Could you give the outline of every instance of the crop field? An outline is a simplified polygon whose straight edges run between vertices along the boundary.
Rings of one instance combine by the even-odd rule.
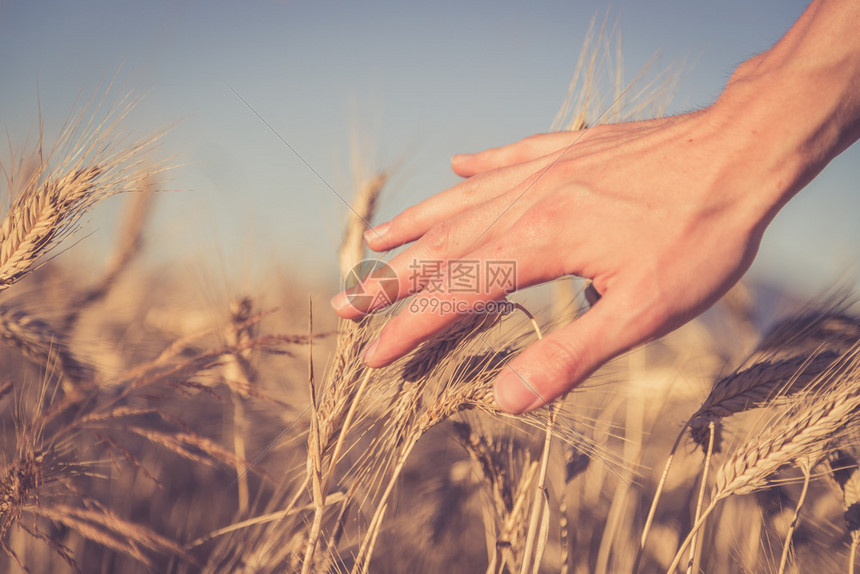
[[[572,277],[554,282],[528,304],[513,294],[508,312],[465,315],[450,329],[384,369],[366,368],[360,356],[401,304],[356,321],[337,320],[325,288],[309,289],[276,272],[242,292],[202,299],[184,278],[181,261],[145,264],[141,257],[154,239],[146,227],[154,202],[171,202],[165,183],[181,165],[158,159],[158,144],[171,130],[130,138],[122,125],[135,103],[107,91],[78,106],[57,141],[16,148],[3,165],[0,219],[0,572],[168,573],[369,572],[390,573],[853,572],[860,531],[860,320],[848,295],[789,305],[762,322],[758,289],[741,283],[706,314],[664,338],[614,360],[565,397],[528,415],[508,416],[495,406],[491,383],[509,359],[534,340],[588,312],[587,283]],[[605,122],[662,113],[672,84],[671,74],[600,99],[594,81],[609,45],[591,36],[555,129],[585,129],[602,102],[625,99]],[[367,165],[355,181],[341,249],[330,256],[345,276],[368,257],[361,235],[384,199],[393,169]],[[119,214],[117,229],[97,231],[111,247],[106,258],[83,267],[70,247],[87,235],[87,213],[102,201],[112,202]]]

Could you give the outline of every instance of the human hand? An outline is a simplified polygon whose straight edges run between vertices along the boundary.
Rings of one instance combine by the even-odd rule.
[[[463,182],[410,208],[365,235],[370,249],[380,251],[415,242],[389,262],[399,279],[399,299],[416,291],[408,278],[414,261],[516,260],[518,289],[570,274],[591,279],[602,299],[573,323],[532,344],[511,362],[495,383],[496,399],[502,409],[516,414],[542,406],[571,389],[608,360],[633,347],[666,334],[709,307],[737,281],[753,261],[762,233],[782,190],[774,182],[768,153],[759,153],[751,143],[738,137],[719,110],[708,109],[695,113],[661,119],[595,127],[585,131],[537,135],[511,145],[453,159],[453,171],[466,178]],[[482,293],[452,293],[444,289],[421,293],[437,304],[404,310],[392,319],[364,356],[369,367],[383,367],[451,324],[459,315],[438,313],[456,298],[471,307],[507,294],[498,288]],[[360,315],[343,292],[331,301],[340,315],[352,319]],[[381,288],[371,278],[364,287],[371,293]],[[434,278],[421,276],[418,289]]]
[[[497,403],[512,414],[534,409],[565,393],[613,356],[671,331],[710,306],[736,282],[752,262],[766,226],[780,208],[838,154],[860,138],[860,37],[856,33],[860,12],[857,3],[814,1],[788,33],[772,48],[739,66],[717,103],[699,112],[655,120],[594,127],[585,131],[539,135],[505,147],[453,158],[453,168],[465,181],[413,207],[365,234],[369,247],[377,251],[415,242],[389,262],[398,279],[398,299],[419,290],[436,278],[426,274],[414,286],[409,267],[415,261],[516,260],[518,288],[572,274],[591,279],[602,299],[578,320],[533,344],[513,360],[495,383]],[[457,301],[471,308],[507,294],[497,286],[482,293],[465,294],[425,289],[421,296],[436,304],[401,310],[364,354],[370,367],[383,367],[457,319],[457,314],[437,312]],[[331,300],[340,316],[356,318],[363,312],[351,306],[346,292]],[[364,286],[371,297],[383,287],[372,277]]]

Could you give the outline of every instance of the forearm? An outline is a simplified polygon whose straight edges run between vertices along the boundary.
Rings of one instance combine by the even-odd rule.
[[[860,138],[860,3],[856,0],[817,0],[811,4],[798,21],[774,47],[742,64],[733,75],[723,94],[713,107],[716,115],[740,141],[738,152],[764,172],[761,205],[768,208],[764,216],[765,223],[796,193],[821,171],[828,162]]]

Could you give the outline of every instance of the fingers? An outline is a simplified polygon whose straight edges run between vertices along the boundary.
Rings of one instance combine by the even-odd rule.
[[[478,153],[455,155],[452,159],[452,168],[454,172],[463,177],[470,177],[488,171],[535,160],[555,153],[564,150],[582,136],[582,132],[556,132],[531,136],[512,144],[503,147],[489,149]]]
[[[601,299],[595,306],[571,324],[534,343],[509,363],[494,383],[496,401],[502,410],[514,414],[527,412],[548,404],[581,382],[605,362],[644,341],[643,333],[623,326],[630,324],[628,318],[620,317],[611,294]]]
[[[419,238],[434,226],[460,213],[506,193],[515,187],[527,186],[542,176],[545,168],[553,162],[584,134],[584,132],[560,132],[533,136],[511,145],[474,154],[455,156],[452,162],[455,172],[469,178],[465,181],[405,210],[393,219],[366,231],[364,237],[369,248],[377,252],[389,250]]]
[[[561,213],[570,209],[560,207],[558,202],[541,200],[538,191],[534,197],[524,195],[534,185],[556,185],[551,175],[541,179],[536,175],[506,194],[434,227],[407,249],[393,258],[385,268],[395,279],[376,280],[373,276],[356,287],[353,292],[343,292],[332,299],[332,305],[341,317],[353,319],[382,307],[364,307],[351,304],[356,293],[364,301],[390,303],[423,289],[430,283],[435,287],[449,279],[448,265],[462,259],[485,265],[501,260],[521,262],[518,279],[520,287],[547,281],[567,273],[582,275],[583,269],[567,256],[571,253],[570,245],[562,245],[556,231]]]
[[[352,292],[339,294],[332,300],[332,304],[338,314],[345,318],[356,318],[379,307],[365,308],[352,304],[355,293],[361,293],[361,301],[393,302],[425,288],[430,282],[435,289],[437,284],[445,282],[449,264],[467,256],[471,260],[477,260],[479,247],[491,241],[511,225],[507,222],[515,217],[525,206],[525,202],[513,205],[508,196],[503,196],[433,227],[406,250],[395,256],[386,267],[390,280],[384,277],[377,278],[372,275]]]
[[[503,244],[503,239],[498,239],[468,254],[468,259],[449,262],[440,275],[444,280],[416,294],[400,313],[389,321],[377,341],[370,347],[364,357],[365,363],[374,368],[384,366],[409,352],[421,342],[442,331],[465,314],[477,312],[492,312],[500,307],[497,301],[512,291],[546,281],[553,273],[540,265],[532,264],[522,257],[534,248],[523,244],[507,246],[504,259],[498,258],[498,245]],[[466,292],[450,281],[456,264],[475,264],[473,277],[478,277],[476,288]]]
[[[375,342],[370,344],[363,357],[365,364],[373,368],[379,368],[387,365],[412,350],[425,340],[443,331],[460,318],[469,313],[495,312],[502,304],[497,305],[495,299],[503,297],[503,292],[496,292],[491,295],[481,294],[458,294],[447,292],[429,294],[420,293],[396,316],[388,322]]]
[[[386,251],[420,238],[432,228],[455,217],[459,214],[492,200],[509,192],[513,189],[529,183],[544,165],[539,159],[531,162],[510,166],[466,180],[407,209],[391,220],[366,231],[364,237],[369,248],[375,251]]]

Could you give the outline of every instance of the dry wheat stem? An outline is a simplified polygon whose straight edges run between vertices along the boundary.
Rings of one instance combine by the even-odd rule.
[[[427,382],[426,378],[404,388],[398,385],[391,403],[377,415],[377,420],[382,421],[381,427],[355,463],[351,474],[354,481],[377,487],[368,490],[365,496],[372,499],[385,482],[384,476],[386,472],[395,462],[401,446],[415,430],[417,419],[424,407],[423,395]],[[381,372],[381,382],[385,382],[387,376],[398,369],[389,369]]]
[[[317,396],[314,379],[312,344],[309,344],[308,361],[308,383],[311,402],[311,425],[308,442],[309,455],[308,460],[311,470],[312,495],[314,504],[314,513],[312,525],[310,530],[302,564],[302,574],[308,574],[312,568],[313,558],[321,529],[325,500],[322,488],[322,447],[320,439],[320,427],[317,403]],[[312,301],[309,295],[308,316],[309,341],[312,340],[313,324]]]
[[[531,510],[530,521],[520,570],[521,574],[526,574],[529,564],[533,563],[533,572],[536,573],[541,563],[548,533],[549,515],[549,507],[548,494],[545,483],[551,446],[558,409],[562,408],[564,397],[562,397],[555,408],[549,405],[550,415],[546,424],[544,443],[537,488]],[[538,340],[542,340],[542,332],[534,316],[520,304],[516,303],[515,306],[529,318]],[[531,561],[536,537],[538,537],[537,546],[533,562]]]
[[[312,502],[300,508],[294,508],[287,511],[280,510],[275,512],[259,515],[212,531],[184,545],[185,550],[192,549],[221,536],[253,526],[274,522],[282,520],[287,516],[294,515],[314,508]],[[347,498],[345,494],[341,492],[334,492],[327,499],[327,505],[338,504]]]
[[[640,543],[636,555],[632,571],[637,574],[644,551],[651,525],[655,516],[657,507],[678,447],[684,435],[688,423],[685,423],[676,437],[659,480],[646,520],[640,539]]]
[[[328,572],[333,558],[337,553],[337,549],[346,526],[346,518],[355,494],[358,484],[354,483],[341,498],[340,503],[341,508],[335,520],[335,525],[328,542],[322,563],[318,569],[322,572]],[[327,504],[330,504],[333,496],[327,499]]]
[[[708,447],[704,462],[700,488],[697,501],[694,523],[697,522],[701,514],[710,466],[711,457],[714,449],[715,429],[715,425],[712,420],[709,424],[709,438]],[[694,536],[690,544],[689,565],[687,569],[687,574],[698,571],[694,566],[696,555],[696,537]]]
[[[513,552],[514,543],[513,536],[517,529],[517,523],[529,497],[529,491],[539,469],[539,461],[532,461],[519,487],[519,491],[511,511],[506,518],[503,528],[498,539],[504,544],[496,544],[496,553],[493,560],[488,567],[487,574],[501,574],[506,564],[514,559]],[[511,570],[515,569],[511,564]]]
[[[361,574],[368,574],[370,561],[369,557],[372,552],[372,550],[376,543],[380,530],[377,524],[377,528],[373,531],[373,535],[370,543],[367,558],[362,566],[361,570]],[[385,512],[387,509],[388,503],[386,502],[383,506],[380,516],[384,516]]]
[[[710,514],[714,509],[719,499],[713,497],[710,504],[704,511],[697,522],[695,523],[690,532],[679,548],[671,564],[665,574],[672,574],[677,570],[685,550],[690,543],[692,539],[704,523]]]
[[[532,568],[532,574],[539,574],[540,568],[542,562],[548,539],[550,520],[549,495],[548,490],[545,488],[543,492],[543,508],[541,512],[541,525],[537,537],[537,543],[535,551],[535,557]]]
[[[792,521],[789,527],[783,547],[778,574],[783,574],[787,565],[789,555],[793,536],[799,521],[800,512],[806,497],[811,477],[811,473],[804,468],[804,480],[802,490],[796,505]]]
[[[255,323],[248,320],[253,316],[253,302],[249,297],[245,296],[231,302],[230,315],[230,324],[226,334],[227,344],[237,346],[254,338]],[[243,389],[252,390],[255,376],[252,370],[250,348],[243,352],[231,353],[226,356],[225,375],[227,380],[238,381]],[[232,410],[232,439],[235,455],[238,460],[246,460],[246,453],[244,435],[246,421],[243,397],[231,384],[230,394]],[[249,492],[247,468],[237,464],[236,469],[238,493],[238,510],[241,515],[247,511],[249,502]]]
[[[556,408],[551,407],[549,419],[546,425],[546,431],[538,478],[538,482],[531,509],[529,526],[520,570],[521,574],[526,574],[529,563],[533,564],[533,570],[539,568],[545,546],[546,528],[542,529],[544,535],[537,540],[538,547],[535,553],[534,559],[532,562],[532,553],[542,516],[548,526],[549,516],[549,507],[548,492],[545,484],[553,435],[558,409],[562,408],[565,397],[561,397],[555,404]]]
[[[402,452],[394,468],[390,479],[373,515],[353,566],[352,573],[356,574],[365,572],[368,566],[384,515],[388,505],[388,500],[392,492],[409,456],[421,435],[416,433],[409,438],[409,442],[404,445]]]
[[[336,443],[332,452],[329,468],[325,478],[324,486],[322,490],[323,494],[323,503],[327,492],[343,447],[347,433],[353,420],[358,404],[361,400],[366,389],[370,378],[373,372],[373,368],[367,368],[358,389],[353,397],[348,411],[344,420]]]
[[[854,574],[855,570],[856,556],[858,542],[860,542],[860,536],[852,535],[852,539],[850,547],[848,567],[848,574]]]

